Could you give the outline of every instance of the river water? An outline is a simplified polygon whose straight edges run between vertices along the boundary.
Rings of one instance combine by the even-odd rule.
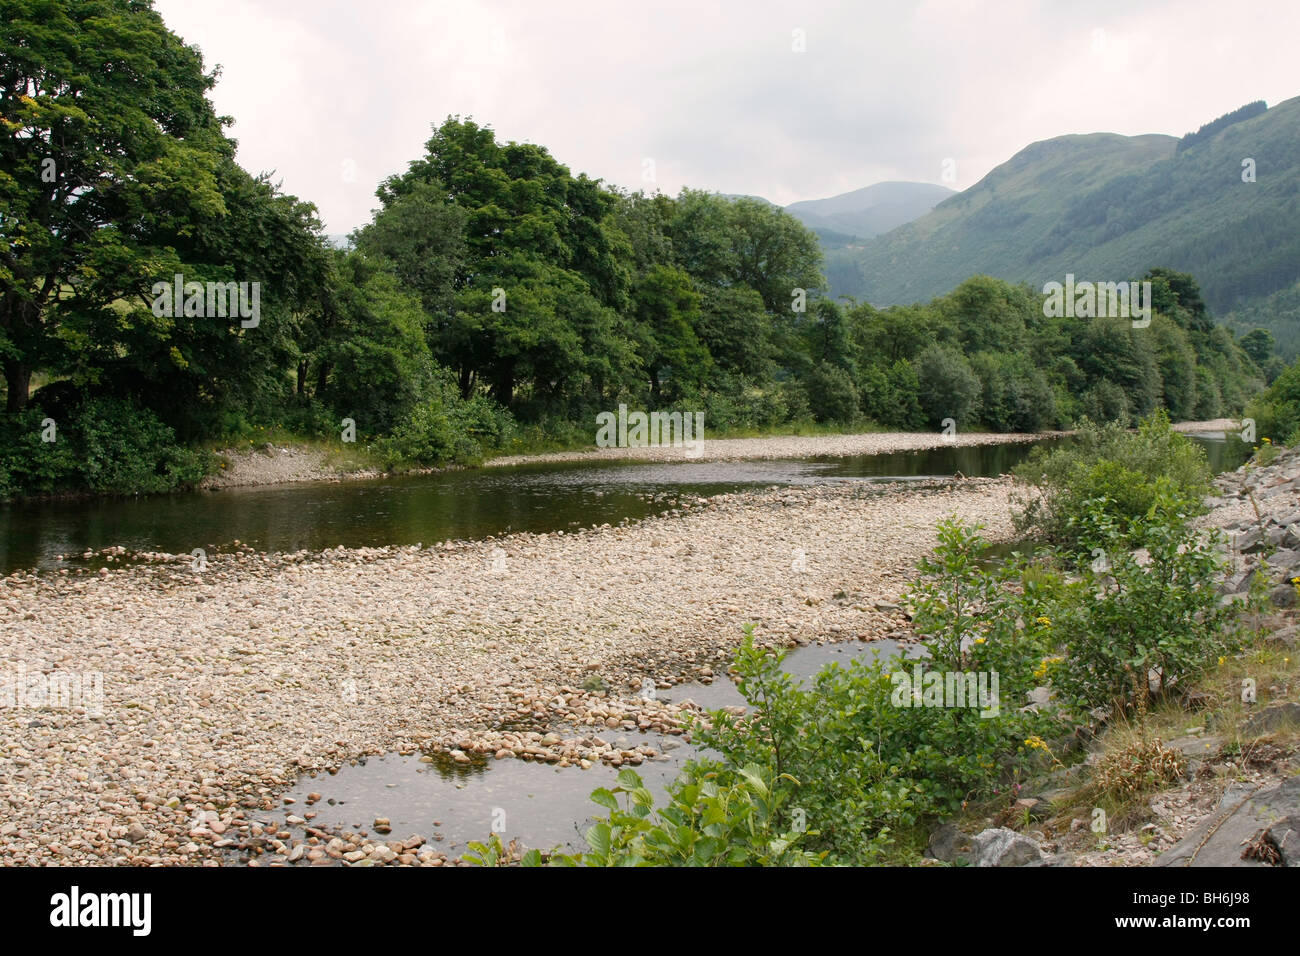
[[[281,552],[346,547],[402,546],[523,531],[539,533],[634,520],[673,509],[680,496],[706,496],[771,485],[952,476],[956,471],[972,478],[1004,474],[1026,457],[1031,444],[1001,444],[846,458],[666,463],[574,462],[458,470],[430,475],[338,482],[315,482],[147,497],[18,503],[0,508],[0,574],[20,569],[70,567],[81,555],[111,547],[184,555],[200,547],[210,554],[239,541],[260,551]]]

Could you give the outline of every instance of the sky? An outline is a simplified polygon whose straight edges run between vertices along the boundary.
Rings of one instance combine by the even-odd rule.
[[[154,0],[166,24],[222,71],[211,97],[219,113],[232,116],[240,163],[252,173],[273,172],[286,191],[316,204],[328,233],[347,233],[370,219],[378,183],[421,155],[432,128],[454,114],[494,128],[498,139],[537,143],[572,170],[620,187],[675,194],[683,187],[761,196],[780,204],[820,198],[888,180],[913,180],[965,189],[1029,143],[1068,133],[1183,134],[1254,99],[1275,103],[1300,95],[1293,45],[1300,32],[1300,3],[1276,0],[1244,6],[1213,0],[1091,0],[1085,5],[1064,0],[933,0],[929,2],[718,0],[627,2],[623,0]]]

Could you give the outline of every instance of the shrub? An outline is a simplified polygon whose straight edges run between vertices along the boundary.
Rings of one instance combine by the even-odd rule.
[[[613,812],[587,836],[594,852],[577,859],[616,863],[687,861],[695,843],[695,820],[711,821],[723,846],[709,846],[709,858],[770,864],[782,853],[796,852],[795,862],[878,863],[894,850],[897,836],[942,813],[957,811],[973,793],[993,785],[1008,768],[1000,757],[1021,752],[1020,742],[1049,724],[1051,718],[1018,709],[1036,681],[1051,634],[1040,611],[1060,583],[1054,574],[1030,574],[1019,558],[990,570],[983,567],[988,546],[974,527],[944,521],[935,558],[922,565],[923,579],[909,596],[917,606],[916,623],[931,656],[926,668],[976,677],[997,672],[996,698],[970,701],[970,706],[930,706],[929,698],[914,696],[908,677],[918,674],[912,663],[896,660],[827,665],[806,688],[781,669],[783,655],[755,646],[751,626],[734,658],[739,689],[751,707],[741,718],[721,711],[691,729],[701,747],[721,755],[721,762],[693,761],[674,790],[670,806],[650,821],[651,801],[629,784],[630,806],[622,811],[606,791],[592,797]],[[739,795],[728,791],[744,782],[754,789]],[[716,790],[701,789],[711,779]]]
[[[1138,737],[1121,748],[1103,753],[1093,773],[1093,783],[1097,790],[1123,801],[1143,793],[1160,790],[1175,783],[1183,776],[1187,758],[1178,751],[1163,745],[1159,739],[1150,740]]]
[[[503,447],[514,437],[516,429],[514,419],[507,410],[486,396],[476,395],[467,400],[461,398],[453,383],[444,379],[437,383],[432,395],[409,410],[388,435],[379,439],[377,445],[387,468],[412,465],[466,464],[479,460],[491,450]]]
[[[1014,469],[1014,475],[1033,490],[1020,497],[1021,510],[1014,516],[1019,531],[1032,531],[1075,550],[1090,550],[1091,520],[1098,512],[1088,503],[1104,499],[1102,511],[1117,523],[1122,534],[1130,521],[1146,515],[1157,500],[1172,499],[1180,511],[1192,516],[1203,511],[1202,498],[1208,493],[1211,474],[1204,451],[1190,439],[1174,431],[1162,410],[1142,422],[1135,434],[1114,423],[1099,426],[1085,420],[1069,444],[1052,449],[1034,448],[1027,461]]]
[[[585,833],[589,852],[573,855],[553,854],[550,865],[619,866],[819,866],[822,855],[804,851],[799,845],[807,833],[781,828],[787,816],[781,811],[790,792],[774,785],[770,776],[758,765],[729,770],[717,764],[694,761],[669,788],[669,803],[658,809],[638,774],[628,768],[621,771],[615,789],[598,788],[591,800],[609,811],[609,818],[599,821]],[[524,862],[540,864],[539,855]]]
[[[1130,423],[1131,414],[1128,396],[1120,386],[1108,380],[1101,380],[1086,390],[1081,397],[1079,405],[1082,415],[1093,422],[1114,423],[1125,427]]]
[[[79,454],[79,478],[86,488],[94,492],[123,494],[164,492],[195,483],[206,474],[209,462],[202,452],[176,445],[173,431],[148,410],[138,408],[122,399],[92,399],[80,408],[74,427],[74,444]]]
[[[1271,385],[1251,402],[1246,410],[1246,417],[1255,419],[1257,435],[1290,445],[1300,442],[1300,362],[1284,370]]]
[[[1082,580],[1076,587],[1076,598],[1058,611],[1067,654],[1052,682],[1082,711],[1101,706],[1145,705],[1148,697],[1167,694],[1175,685],[1187,683],[1236,647],[1228,623],[1234,608],[1222,604],[1215,583],[1221,559],[1206,535],[1191,529],[1177,499],[1164,496],[1154,503],[1147,515],[1121,529],[1103,500],[1095,499],[1085,506],[1093,513],[1086,517],[1102,553],[1081,568]]]
[[[196,483],[207,473],[211,463],[207,453],[177,444],[174,432],[151,411],[120,398],[91,398],[72,408],[61,408],[64,418],[54,419],[55,442],[41,441],[46,412],[36,407],[9,418],[0,436],[0,493],[4,497],[82,491],[113,494],[164,493]]]

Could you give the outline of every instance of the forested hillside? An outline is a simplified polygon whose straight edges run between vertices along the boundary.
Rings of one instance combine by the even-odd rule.
[[[833,291],[884,306],[939,294],[975,272],[1040,286],[1068,274],[1118,280],[1154,262],[1199,276],[1208,306],[1218,315],[1232,310],[1271,326],[1271,315],[1252,308],[1300,279],[1300,231],[1294,227],[1300,212],[1300,98],[1293,98],[1262,113],[1256,103],[1219,119],[1180,141],[1168,136],[1125,137],[1108,134],[1066,136],[1030,145],[968,190],[948,200],[917,221],[855,247],[838,249],[830,253]]]

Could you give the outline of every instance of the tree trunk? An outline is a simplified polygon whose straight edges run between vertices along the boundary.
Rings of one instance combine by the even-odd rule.
[[[7,387],[6,410],[11,413],[21,412],[26,408],[28,403],[32,370],[14,360],[4,360],[3,369]]]
[[[305,395],[305,390],[308,371],[308,363],[306,359],[301,359],[297,366],[297,376],[296,393],[300,396]]]
[[[514,381],[513,370],[513,362],[501,368],[495,377],[495,383],[493,389],[496,400],[502,405],[508,408],[512,402]]]

